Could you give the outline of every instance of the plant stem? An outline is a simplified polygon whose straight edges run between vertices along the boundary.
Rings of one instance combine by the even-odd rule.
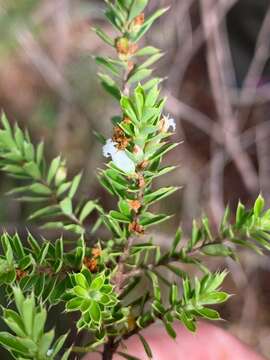
[[[110,338],[106,344],[104,345],[104,349],[102,355],[102,360],[112,360],[115,352],[116,351],[119,344],[114,342],[114,338]]]
[[[138,269],[135,269],[127,273],[122,276],[122,282],[119,286],[120,290],[121,289],[126,281],[131,278],[142,275],[145,271],[150,270],[152,270],[160,266],[164,266],[168,265],[173,262],[180,261],[181,261],[181,258],[178,253],[169,256],[165,256],[158,261],[157,263],[153,263],[146,265],[142,266]],[[219,243],[227,241],[227,239],[216,239],[215,241],[210,243],[206,242],[186,253],[186,255],[191,256],[195,255],[197,253],[202,250],[206,246],[211,244],[212,245],[221,244]]]

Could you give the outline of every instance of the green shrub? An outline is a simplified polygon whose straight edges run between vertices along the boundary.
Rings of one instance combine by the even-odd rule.
[[[0,342],[17,360],[36,359],[40,360],[57,359],[58,354],[62,354],[62,360],[68,359],[70,352],[82,353],[97,350],[98,346],[104,345],[103,359],[111,359],[121,341],[133,335],[138,334],[148,356],[152,357],[150,347],[139,331],[160,320],[172,338],[176,336],[173,326],[175,320],[181,321],[190,331],[195,331],[198,318],[218,320],[220,315],[212,306],[226,301],[230,296],[220,288],[228,271],[211,273],[204,264],[206,256],[237,258],[237,247],[245,247],[260,253],[269,249],[270,211],[264,211],[264,199],[259,195],[252,209],[248,210],[240,203],[234,218],[227,207],[218,232],[211,230],[207,216],[193,223],[191,235],[183,235],[179,228],[168,249],[161,251],[147,229],[169,219],[171,215],[154,212],[152,205],[179,190],[174,185],[155,189],[152,184],[156,178],[174,170],[175,166],[162,166],[162,158],[178,144],[170,140],[176,128],[175,121],[163,112],[165,100],[160,95],[159,86],[163,79],[152,77],[152,65],[164,55],[158,49],[151,46],[141,48],[136,44],[167,9],[161,9],[145,17],[144,12],[149,0],[116,0],[112,2],[106,1],[106,17],[119,34],[114,40],[99,28],[95,29],[96,34],[117,52],[115,58],[97,56],[96,60],[103,72],[98,74],[103,86],[120,104],[119,115],[112,118],[112,136],[107,141],[101,134],[97,134],[103,146],[103,155],[111,160],[98,175],[101,185],[118,200],[118,208],[105,213],[98,201],[82,199],[79,203],[73,199],[77,193],[82,173],[72,178],[68,177],[65,160],[59,155],[49,163],[44,158],[43,143],[34,146],[28,134],[16,125],[12,127],[3,114],[0,134],[0,165],[3,172],[21,181],[22,185],[10,191],[19,201],[36,203],[36,210],[29,215],[29,222],[38,218],[44,228],[55,228],[63,232],[63,236],[56,240],[36,239],[29,232],[26,244],[18,236],[5,233],[1,235],[0,281],[9,302],[15,302],[17,310],[3,308],[3,319],[10,331],[0,332]],[[62,303],[65,311],[58,316],[65,317],[76,311],[78,332],[84,330],[91,334],[90,344],[75,344],[71,348],[65,349],[67,333],[54,341],[54,331],[45,330],[47,310]],[[201,277],[192,278],[186,270],[185,263],[200,269]],[[160,274],[159,268],[165,268],[175,276],[175,281],[171,282]],[[110,235],[101,239],[95,234],[101,225],[108,228]],[[135,297],[136,290],[143,278],[150,285]],[[97,222],[90,227],[87,220],[94,213],[99,216]],[[162,293],[160,287],[161,281],[168,288],[167,292]],[[68,232],[73,233],[75,239],[71,246]],[[118,353],[127,359],[135,359],[127,354]]]

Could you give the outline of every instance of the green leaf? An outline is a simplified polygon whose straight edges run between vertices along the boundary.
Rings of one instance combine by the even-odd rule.
[[[146,20],[141,28],[134,38],[133,40],[136,42],[140,40],[143,35],[147,32],[156,19],[157,19],[161,16],[167,11],[168,11],[169,7],[165,8],[163,8],[158,10],[153,14]]]
[[[41,264],[43,264],[48,253],[48,251],[50,246],[50,242],[44,242],[41,249],[39,254],[38,255],[38,262]]]
[[[1,239],[3,248],[5,255],[6,260],[9,265],[12,265],[14,259],[13,252],[8,235],[6,234],[4,234]]]
[[[205,215],[202,219],[202,226],[203,226],[202,228],[204,231],[205,238],[208,239],[212,241],[213,239],[213,237],[210,230],[210,227],[208,218]]]
[[[117,236],[121,238],[123,236],[123,232],[117,221],[112,218],[108,216],[104,216],[103,219],[106,226]]]
[[[30,297],[26,298],[21,306],[22,312],[22,317],[26,332],[30,336],[32,335],[33,327],[33,323],[35,311],[35,304],[34,297],[32,294]]]
[[[263,253],[261,249],[259,247],[252,243],[247,241],[248,240],[236,239],[232,239],[231,241],[236,244],[250,249],[252,250],[259,255],[263,255]]]
[[[40,298],[43,292],[45,285],[45,276],[46,276],[45,274],[41,274],[38,278],[37,276],[37,282],[36,280],[34,287],[35,285],[34,292],[36,297],[39,298]]]
[[[60,238],[56,240],[55,245],[55,257],[58,259],[63,259],[64,249],[63,243],[63,239],[61,238]]]
[[[100,308],[97,302],[93,301],[92,302],[92,303],[89,309],[90,314],[93,321],[97,323],[100,323],[101,319],[101,313]]]
[[[122,214],[128,217],[130,216],[130,208],[127,201],[125,200],[120,200],[118,203],[118,207]]]
[[[59,337],[55,343],[54,343],[53,347],[53,351],[51,355],[52,359],[54,359],[54,358],[59,352],[62,348],[65,342],[68,335],[68,334],[69,333],[65,334]]]
[[[76,273],[78,274],[74,274],[74,278],[76,282],[76,284],[77,284],[84,288],[88,288],[88,284],[86,279],[84,275],[82,274],[84,273]]]
[[[138,69],[142,69],[147,68],[152,65],[156,62],[162,57],[164,56],[164,53],[158,53],[153,55],[140,65],[139,65]]]
[[[142,360],[134,356],[121,352],[117,351],[119,352],[115,352],[123,358],[127,360]]]
[[[159,93],[158,85],[154,85],[147,93],[145,101],[145,106],[148,107],[154,107],[158,99]]]
[[[175,148],[175,147],[179,145],[179,143],[173,143],[171,144],[165,144],[160,147],[154,154],[149,157],[149,160],[152,161],[160,158],[168,152]]]
[[[202,251],[205,255],[214,256],[231,256],[233,252],[232,253],[232,249],[222,244],[212,244],[204,246],[203,245]]]
[[[229,296],[228,294],[224,292],[220,292],[216,291],[208,294],[204,294],[200,296],[200,300],[202,304],[217,304],[222,303],[228,300]]]
[[[158,317],[160,317],[160,315],[164,316],[166,314],[166,310],[164,306],[162,305],[160,301],[154,300],[152,304],[152,307],[156,316],[158,313]]]
[[[113,182],[113,185],[118,187],[119,189],[123,189],[123,190],[127,188],[128,184],[128,183],[125,178],[121,175],[114,169],[109,169],[105,171],[104,174],[109,180]]]
[[[54,158],[50,165],[47,177],[47,182],[50,184],[55,176],[59,167],[60,167],[61,161],[61,157],[59,156],[55,158]]]
[[[61,359],[62,360],[68,360],[69,358],[69,356],[72,350],[72,348],[69,348],[64,354]]]
[[[39,217],[47,217],[52,216],[58,213],[59,211],[60,210],[58,205],[51,205],[53,206],[48,206],[40,209],[36,211],[29,216],[29,220],[32,220]]]
[[[152,46],[147,46],[145,47],[140,49],[134,54],[137,56],[146,56],[153,55],[159,53],[160,50],[159,49]]]
[[[118,101],[120,101],[121,97],[121,92],[118,85],[116,83],[111,77],[105,74],[98,73],[98,75],[101,81],[101,84],[106,91],[110,94]]]
[[[7,349],[23,355],[27,355],[28,353],[28,348],[26,347],[17,340],[16,337],[6,332],[0,332],[0,345],[1,343],[3,347]]]
[[[44,143],[43,141],[39,143],[37,147],[36,154],[36,161],[39,167],[40,166],[42,165],[42,163],[44,155]]]
[[[24,175],[27,179],[27,176],[25,176],[25,172],[23,170],[21,166],[15,165],[9,164],[11,165],[6,165],[2,167],[2,170],[13,175],[14,176],[22,176]]]
[[[1,121],[4,128],[9,134],[12,134],[12,130],[8,120],[6,114],[3,112],[1,116]]]
[[[263,198],[260,194],[256,200],[254,206],[253,210],[256,217],[260,217],[263,211],[265,204],[265,202]]]
[[[160,301],[161,301],[161,291],[160,289],[157,275],[153,272],[151,271],[147,271],[147,274],[150,278],[152,282],[153,289],[154,295],[155,300]]]
[[[230,219],[230,210],[229,206],[226,206],[226,208],[220,225],[220,231],[224,231],[227,227]]]
[[[172,305],[176,305],[179,301],[179,297],[178,286],[176,284],[172,284],[170,288],[170,296],[169,294],[170,304]]]
[[[127,216],[122,213],[121,213],[117,211],[110,211],[109,214],[110,217],[120,222],[129,223],[130,223],[131,220],[130,217]]]
[[[3,319],[4,321],[13,332],[17,335],[21,337],[25,337],[26,335],[24,325],[22,321],[20,316],[14,311],[9,309],[4,309],[3,314]]]
[[[104,273],[101,273],[99,276],[95,277],[96,278],[92,281],[91,286],[91,290],[99,290],[104,284],[105,279],[104,277]]]
[[[142,117],[142,115],[144,107],[144,91],[143,89],[140,85],[135,89],[134,94],[136,105],[137,112],[139,116],[140,120]]]
[[[30,143],[24,143],[24,151],[25,159],[28,161],[34,161],[35,157],[35,153],[33,145]]]
[[[73,213],[72,201],[71,198],[67,197],[65,199],[60,202],[60,205],[61,209],[65,215],[72,215]]]
[[[24,164],[23,167],[27,174],[28,174],[35,179],[37,179],[37,180],[41,178],[41,173],[39,168],[37,164],[32,161],[31,162]]]
[[[36,342],[38,340],[43,333],[44,331],[45,323],[46,325],[47,314],[46,310],[43,308],[42,308],[39,313],[35,316],[33,326],[33,338]]]
[[[32,255],[27,255],[25,256],[19,260],[18,265],[19,268],[23,270],[24,270],[30,267],[30,265],[34,264],[34,261]]]
[[[128,10],[132,4],[134,0],[118,0],[118,2],[121,6],[122,8]]]
[[[27,241],[29,244],[34,253],[37,254],[40,252],[40,247],[38,243],[30,233],[28,233]]]
[[[252,234],[252,236],[261,246],[269,251],[270,251],[270,244],[268,240],[266,240],[264,236],[260,236],[260,234]]]
[[[106,43],[111,46],[114,47],[114,40],[110,37],[101,29],[97,27],[98,28],[93,28],[93,29],[98,36]]]
[[[81,298],[77,297],[75,298],[74,298],[70,300],[66,303],[66,311],[71,311],[78,310],[80,309],[82,304],[84,300]]]
[[[150,347],[148,343],[144,337],[139,333],[138,332],[138,336],[144,348],[145,352],[148,357],[148,358],[152,359],[153,357],[153,355]]]
[[[171,218],[171,216],[169,215],[164,214],[160,214],[154,215],[149,213],[145,213],[141,218],[140,224],[146,228],[150,226],[156,225]]]
[[[121,104],[121,106],[124,112],[131,120],[134,124],[139,124],[136,113],[132,104],[132,103],[128,97],[124,96],[123,95],[120,102]]]
[[[57,190],[57,196],[59,196],[66,192],[70,187],[72,183],[71,181],[67,181],[69,182],[65,182],[61,183]]]
[[[36,184],[31,184],[33,185],[28,186],[28,190],[37,194],[46,195],[50,195],[51,193],[51,189],[45,185],[44,185],[40,183],[34,183]]]
[[[174,339],[178,336],[177,335],[172,325],[171,324],[171,323],[164,321],[165,328],[169,336],[173,339]]]
[[[182,230],[180,227],[176,232],[176,234],[174,238],[174,240],[171,247],[170,253],[171,255],[175,253],[176,249],[180,242],[182,237]]]
[[[86,219],[91,212],[96,208],[96,203],[93,201],[89,200],[83,207],[80,213],[79,220],[82,222]]]
[[[176,275],[182,278],[183,279],[185,279],[187,275],[186,272],[181,269],[180,268],[170,264],[166,265],[166,267]]]
[[[240,228],[244,221],[246,217],[245,216],[246,214],[244,205],[239,201],[236,213],[236,225],[239,229]]]
[[[16,279],[16,273],[14,268],[7,271],[0,276],[0,279],[1,285],[4,284],[6,284],[11,285]]]
[[[105,69],[113,73],[114,75],[119,76],[119,68],[112,63],[109,58],[101,57],[99,56],[95,58],[95,59],[98,65],[102,65]]]
[[[227,275],[227,271],[222,271],[224,272],[217,272],[213,274],[209,273],[210,274],[205,275],[201,282],[201,292],[206,292],[208,293],[213,291],[220,287],[224,280]]]
[[[83,173],[78,173],[80,174],[76,175],[72,181],[68,196],[71,200],[72,199],[77,191],[79,185],[81,180],[82,174]]]
[[[182,313],[178,313],[178,318],[185,326],[189,331],[194,332],[196,331],[196,324],[194,320],[186,315],[188,314],[184,311],[180,312]]]
[[[129,84],[132,84],[140,81],[151,75],[152,71],[151,69],[146,69],[142,68],[144,69],[135,70],[129,78],[128,81]]]
[[[42,335],[42,336],[39,341],[39,353],[43,355],[43,356],[46,355],[51,346],[55,333],[53,329],[48,332]]]
[[[219,313],[215,310],[207,308],[202,308],[200,309],[196,309],[196,312],[202,317],[211,320],[219,320],[220,318],[220,317]]]
[[[165,188],[161,188],[153,192],[149,193],[147,193],[144,197],[144,201],[145,205],[149,205],[161,200],[162,199],[169,196],[179,189],[176,187],[163,187]]]
[[[108,2],[107,3],[107,7],[108,7],[105,13],[105,15],[107,18],[116,29],[122,32],[122,27],[126,20],[125,15],[122,10],[118,7],[114,6],[112,3]]]
[[[147,5],[149,0],[133,0],[132,6],[130,8],[128,19],[129,21],[132,20],[142,12],[144,12],[143,11]]]
[[[145,91],[147,91],[151,89],[152,87],[156,86],[162,82],[164,80],[160,78],[153,78],[149,80],[142,85]]]

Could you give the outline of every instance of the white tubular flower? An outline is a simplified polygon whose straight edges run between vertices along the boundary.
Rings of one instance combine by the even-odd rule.
[[[174,133],[176,130],[176,124],[174,119],[169,117],[171,116],[169,115],[165,116],[164,116],[162,120],[163,120],[162,129],[163,132],[168,132],[171,127]]]
[[[134,162],[130,159],[124,150],[121,150],[117,149],[116,144],[112,139],[108,139],[103,147],[103,155],[108,158],[110,156],[115,166],[119,167],[118,168],[126,173],[134,173],[135,171],[135,166]]]
[[[53,354],[53,349],[50,349],[48,350],[46,355],[49,357]]]

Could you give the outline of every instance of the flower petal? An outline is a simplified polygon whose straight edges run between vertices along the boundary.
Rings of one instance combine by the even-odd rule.
[[[113,142],[112,139],[108,139],[106,142],[106,143],[103,147],[103,155],[108,158],[109,156],[113,157],[113,155],[117,152],[117,148],[115,147],[116,143]]]
[[[176,125],[175,120],[168,115],[164,117],[165,122],[164,125],[164,130],[167,132],[171,127],[172,129],[175,133],[176,129]]]
[[[121,150],[117,149],[116,144],[112,139],[108,139],[103,147],[103,154],[106,158],[111,157],[113,162],[118,168],[126,173],[131,173],[135,172],[135,166],[134,162],[130,159],[124,150]]]
[[[112,157],[113,163],[120,169],[126,173],[131,173],[135,172],[135,165],[134,163],[123,150],[118,150]]]

